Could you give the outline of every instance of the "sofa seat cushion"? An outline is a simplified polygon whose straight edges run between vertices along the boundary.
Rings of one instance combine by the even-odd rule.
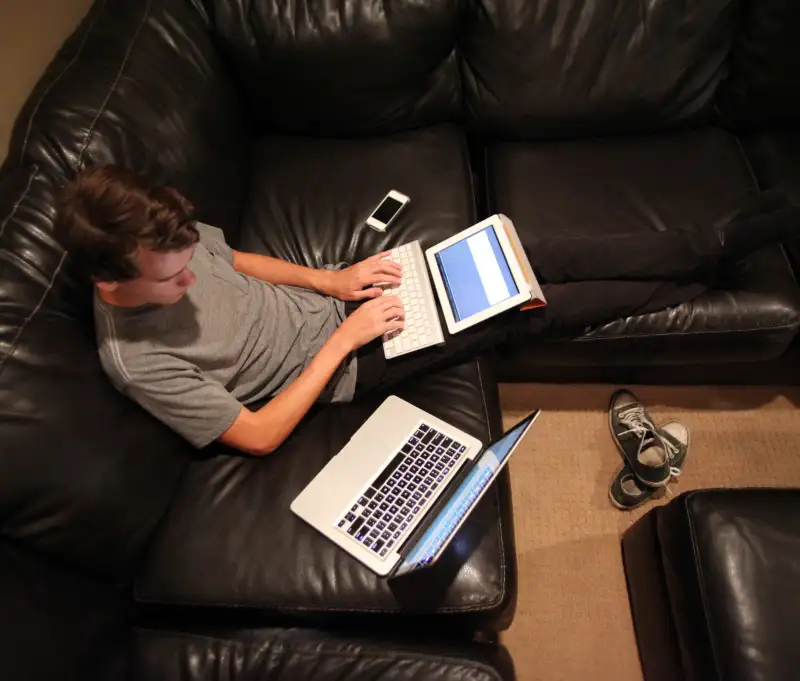
[[[514,594],[514,551],[507,478],[501,478],[470,518],[437,566],[395,582],[380,578],[292,514],[289,505],[380,403],[380,397],[353,404],[318,408],[302,422],[287,442],[271,455],[260,459],[217,453],[191,464],[135,585],[136,600],[142,604],[237,609],[249,609],[263,615],[291,615],[345,621],[366,617],[370,622],[383,613],[425,614],[423,621],[434,625],[433,612],[470,627],[495,628],[507,625],[506,612]],[[495,383],[482,364],[474,362],[426,378],[424,387],[399,389],[396,394],[486,441],[496,433],[499,420]],[[213,612],[215,623],[227,615],[224,611]],[[403,618],[393,618],[392,623],[403,624]]]
[[[354,262],[391,247],[418,239],[427,247],[471,225],[475,220],[475,209],[467,147],[462,131],[454,126],[439,126],[386,137],[359,139],[328,139],[285,137],[266,137],[256,144],[253,154],[253,173],[238,246],[244,250],[267,254],[301,264],[315,266],[342,261]],[[410,196],[410,203],[384,234],[365,226],[365,220],[391,188]]]
[[[172,681],[177,678],[191,681],[335,681],[514,681],[514,671],[510,657],[504,647],[487,644],[456,645],[441,642],[422,644],[405,641],[382,641],[313,630],[261,628],[231,631],[183,632],[148,629],[134,630],[132,681]]]
[[[667,135],[535,144],[501,144],[489,149],[487,159],[490,208],[511,216],[525,243],[526,238],[592,233],[603,234],[668,230],[676,226],[707,225],[724,217],[755,195],[756,187],[737,140],[721,130],[707,129]],[[714,290],[680,306],[660,312],[615,321],[589,330],[577,339],[546,345],[534,354],[528,350],[507,354],[502,375],[524,376],[526,363],[534,372],[537,363],[575,365],[596,364],[636,366],[767,360],[781,355],[795,335],[800,319],[799,290],[780,246],[764,249],[727,271]]]
[[[638,642],[647,681],[680,678],[708,680],[771,681],[795,678],[800,659],[800,618],[800,594],[796,587],[800,578],[800,490],[742,489],[734,490],[703,490],[686,493],[642,518],[623,538],[623,553]]]

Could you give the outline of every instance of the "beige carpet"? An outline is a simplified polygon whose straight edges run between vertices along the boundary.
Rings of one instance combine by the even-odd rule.
[[[515,622],[501,638],[513,656],[520,681],[641,681],[642,677],[637,655],[620,554],[620,536],[651,505],[628,514],[614,509],[607,501],[607,487],[622,462],[608,433],[606,406],[614,386],[561,386],[522,384],[501,387],[505,425],[510,425],[537,406],[545,411],[511,462],[519,572],[519,599]],[[673,492],[705,487],[800,486],[800,389],[640,387],[634,391],[647,404],[658,423],[675,417],[690,426],[692,439],[686,469]]]

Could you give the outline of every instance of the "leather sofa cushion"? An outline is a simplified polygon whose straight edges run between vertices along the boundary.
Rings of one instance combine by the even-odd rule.
[[[714,128],[666,135],[533,144],[504,144],[492,146],[487,153],[488,192],[491,210],[508,214],[519,230],[523,240],[568,234],[630,232],[668,229],[672,226],[708,225],[741,206],[757,189],[736,139]],[[766,360],[781,355],[795,336],[800,317],[800,295],[783,251],[777,246],[762,250],[724,274],[715,289],[692,301],[662,312],[618,320],[589,330],[575,340],[542,344],[534,354],[528,349],[504,355],[502,375],[523,377],[539,364],[636,366]]]
[[[131,681],[265,681],[431,681],[514,681],[513,663],[504,648],[488,644],[455,645],[442,642],[422,645],[403,641],[379,641],[311,630],[291,629],[266,629],[188,633],[138,628],[134,635],[134,670]]]
[[[658,511],[657,526],[669,599],[687,678],[708,680],[779,681],[795,677],[800,660],[800,617],[800,594],[796,588],[800,578],[800,490],[712,490],[686,493]]]
[[[458,0],[432,0],[422,3],[399,0],[365,0],[335,6],[298,0],[253,3],[240,0],[215,0],[207,3],[215,36],[236,78],[248,96],[252,116],[261,134],[278,133],[341,135],[385,133],[450,120],[460,114],[459,75],[455,52],[456,34],[460,24],[461,4]]]
[[[793,0],[759,0],[744,3],[734,39],[728,59],[728,75],[721,84],[716,99],[716,107],[725,122],[740,129],[756,128],[800,122],[800,51],[797,44],[797,30],[800,25],[800,4]]]
[[[253,150],[253,168],[238,246],[244,250],[261,253],[314,267],[341,261],[354,262],[389,248],[418,239],[427,247],[473,224],[476,217],[467,147],[463,132],[456,126],[443,125],[379,138],[357,139],[334,139],[271,137],[260,140]],[[410,202],[384,234],[365,226],[365,220],[391,188],[410,196]]]
[[[465,107],[471,120],[485,132],[517,139],[537,139],[646,129],[653,130],[705,115],[722,74],[737,19],[738,4],[732,0],[697,0],[690,3],[586,2],[582,0],[542,0],[533,3],[514,0],[482,0],[469,4],[460,43],[463,62]]]
[[[192,464],[154,541],[135,585],[135,599],[141,604],[219,608],[212,616],[217,623],[229,609],[256,611],[259,615],[313,618],[333,625],[365,617],[371,626],[387,622],[380,614],[405,613],[409,617],[390,619],[393,626],[439,626],[446,617],[450,626],[500,628],[507,625],[508,607],[515,593],[513,531],[506,476],[483,499],[437,566],[393,582],[380,578],[292,514],[289,504],[334,454],[338,452],[383,399],[378,397],[353,404],[321,407],[300,424],[289,440],[270,456],[259,459],[216,453]],[[493,380],[481,364],[474,362],[425,378],[424,385],[397,389],[397,395],[488,442],[491,435],[497,436],[499,413]]]

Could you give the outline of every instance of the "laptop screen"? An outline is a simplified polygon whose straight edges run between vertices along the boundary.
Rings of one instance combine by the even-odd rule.
[[[494,228],[490,226],[436,253],[436,258],[448,296],[455,320],[461,321],[506,300],[519,293],[518,289]]]
[[[394,575],[399,576],[430,564],[442,548],[449,540],[464,517],[470,512],[479,496],[492,480],[495,474],[505,463],[510,454],[540,411],[536,411],[509,431],[501,438],[486,449],[476,460],[472,469],[407,556]]]

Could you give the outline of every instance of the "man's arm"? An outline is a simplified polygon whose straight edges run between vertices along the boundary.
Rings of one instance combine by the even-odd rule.
[[[310,289],[326,294],[330,288],[332,270],[319,270],[294,264],[272,257],[233,250],[233,266],[236,271],[275,285],[287,285]]]
[[[312,406],[350,351],[342,339],[332,336],[304,371],[289,386],[255,413],[244,406],[235,422],[219,439],[223,444],[257,456],[269,455],[285,440]]]
[[[343,323],[327,341],[309,365],[294,382],[255,413],[244,406],[232,426],[220,436],[219,441],[226,445],[257,456],[268,455],[282,444],[315,402],[340,365],[351,352],[384,333],[403,328],[404,311],[399,299],[393,296],[385,296],[365,303],[349,317]]]
[[[374,285],[381,282],[399,284],[401,280],[401,270],[399,265],[387,259],[390,252],[383,252],[342,270],[319,270],[293,264],[272,257],[233,250],[233,266],[236,271],[275,285],[290,285],[309,289],[344,300],[352,301],[378,297],[382,294],[382,290]]]

